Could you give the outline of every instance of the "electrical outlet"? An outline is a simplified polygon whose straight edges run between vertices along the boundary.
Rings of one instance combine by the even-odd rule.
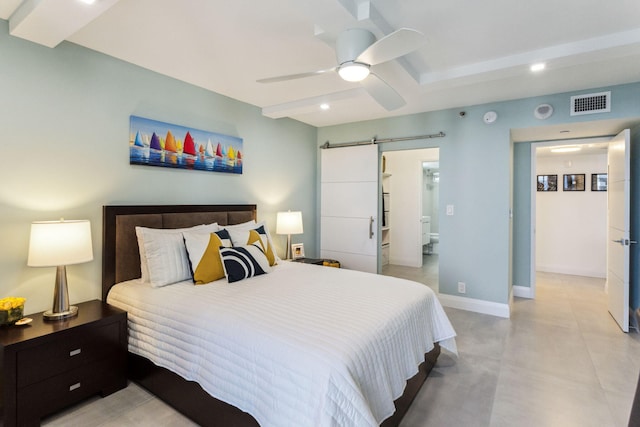
[[[463,294],[466,293],[466,284],[463,282],[458,282],[458,292]]]

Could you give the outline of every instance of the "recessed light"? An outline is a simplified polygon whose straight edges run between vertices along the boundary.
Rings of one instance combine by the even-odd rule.
[[[326,110],[330,109],[330,105],[326,103],[322,103],[321,105],[320,103],[320,107],[322,110]]]
[[[90,5],[94,4],[96,0],[78,0],[81,1],[83,3]]]
[[[545,63],[538,63],[531,65],[530,70],[533,72],[538,72],[544,70],[546,65]]]

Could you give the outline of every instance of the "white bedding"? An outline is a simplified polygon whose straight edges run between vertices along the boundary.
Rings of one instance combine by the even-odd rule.
[[[283,261],[271,273],[231,284],[224,279],[207,285],[194,286],[190,280],[158,289],[136,280],[113,286],[107,302],[128,311],[129,350],[200,384],[208,393],[249,413],[263,426],[375,426],[395,412],[393,401],[401,395],[408,379],[417,373],[417,367],[436,341],[445,349],[455,353],[455,333],[434,293],[426,286],[405,280],[353,271]]]

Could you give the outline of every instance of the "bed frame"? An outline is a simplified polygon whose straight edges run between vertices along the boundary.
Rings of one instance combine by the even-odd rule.
[[[179,228],[215,222],[223,226],[236,224],[256,219],[256,205],[153,205],[131,206],[103,206],[103,247],[102,300],[106,301],[109,290],[116,283],[141,277],[140,262],[135,227],[140,226],[155,228]],[[201,426],[258,426],[257,422],[252,416],[236,407],[212,397],[195,382],[186,380],[173,372],[157,366],[147,359],[129,352],[128,363],[128,375],[130,379],[139,384]],[[419,372],[408,381],[403,395],[395,401],[396,412],[380,425],[384,427],[398,426],[401,420],[435,364],[441,349],[436,342],[434,349],[425,355],[425,361],[419,367]]]

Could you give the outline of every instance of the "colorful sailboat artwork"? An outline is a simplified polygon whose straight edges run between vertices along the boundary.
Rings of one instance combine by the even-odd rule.
[[[145,147],[145,146],[140,135],[140,134],[139,130],[136,134],[134,142],[134,145],[138,147]]]
[[[184,142],[183,153],[186,154],[194,156],[196,155],[196,150],[194,141],[192,137],[188,131],[187,133]]]
[[[161,151],[162,149],[159,138],[155,132],[152,135],[151,139],[150,148],[152,149]]]
[[[166,123],[136,116],[130,116],[130,164],[153,166],[239,174],[243,174],[243,142],[242,138]]]
[[[215,157],[216,154],[210,139],[209,139],[206,146],[205,155],[207,157]]]

